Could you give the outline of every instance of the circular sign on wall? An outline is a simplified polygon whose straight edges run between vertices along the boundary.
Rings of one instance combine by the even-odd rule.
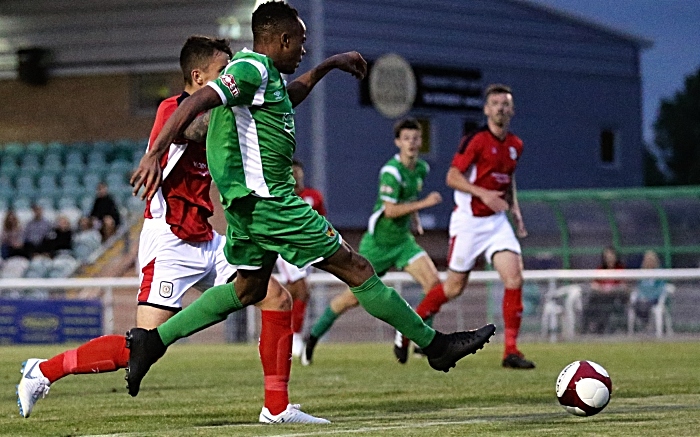
[[[403,116],[412,108],[416,95],[416,79],[412,67],[404,58],[397,54],[386,54],[377,59],[371,68],[369,76],[369,85],[370,97],[374,107],[383,115],[388,118],[397,118]]]

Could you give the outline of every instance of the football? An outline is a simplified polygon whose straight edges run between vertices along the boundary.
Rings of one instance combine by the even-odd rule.
[[[582,360],[573,362],[564,368],[559,375],[556,382],[556,394],[560,404],[570,413],[579,416],[592,416],[603,410],[609,402],[612,392],[612,385],[610,376],[604,368],[595,362]]]

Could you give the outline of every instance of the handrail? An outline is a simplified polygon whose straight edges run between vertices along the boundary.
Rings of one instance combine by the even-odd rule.
[[[654,279],[685,280],[700,279],[700,268],[692,269],[638,269],[604,270],[595,269],[589,270],[530,270],[522,272],[524,279],[534,281],[565,280],[583,280],[606,279],[634,280],[650,278]],[[34,278],[0,279],[0,289],[24,289],[33,288],[56,289],[97,287],[95,288],[137,288],[140,284],[138,277],[121,277],[117,278]],[[500,280],[496,271],[475,271],[470,274],[469,282],[474,283],[483,283]],[[308,276],[310,284],[341,284],[340,280],[328,273],[314,273]],[[382,279],[386,282],[392,283],[399,282],[413,282],[412,277],[406,272],[389,272]],[[447,272],[439,272],[440,280],[446,279]]]

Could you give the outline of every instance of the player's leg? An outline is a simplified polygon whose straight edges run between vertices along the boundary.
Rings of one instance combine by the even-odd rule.
[[[295,357],[300,357],[304,348],[303,331],[304,322],[309,295],[308,285],[306,279],[308,273],[308,269],[300,269],[279,257],[276,262],[276,266],[286,288],[292,296],[292,329],[293,333],[292,342],[292,355]]]
[[[302,365],[307,366],[312,363],[314,351],[318,342],[332,326],[338,318],[348,310],[358,306],[359,302],[351,290],[347,289],[333,298],[320,317],[313,326],[307,339],[304,346],[304,350],[300,358]]]
[[[344,243],[332,256],[318,263],[318,267],[333,274],[350,286],[362,306],[373,316],[388,323],[420,347],[428,355],[430,367],[447,372],[458,360],[481,349],[489,340],[495,331],[494,325],[487,325],[478,330],[445,335],[437,332],[427,325],[398,294],[395,290],[384,285],[374,272],[368,261],[355,252]]]
[[[262,320],[259,347],[259,351],[264,375],[265,397],[264,405],[258,420],[263,423],[331,423],[325,419],[315,417],[301,411],[298,406],[289,403],[288,385],[290,376],[292,339],[291,321],[292,299],[290,293],[272,277],[269,283],[267,295],[264,300],[255,305],[262,311]]]
[[[432,317],[447,300],[445,296],[442,284],[439,279],[437,269],[432,260],[423,249],[414,242],[415,249],[411,251],[407,251],[409,255],[413,252],[417,252],[407,260],[404,264],[403,270],[410,274],[421,286],[425,295],[423,299],[416,309],[416,313],[430,326],[432,326]],[[397,331],[394,343],[393,351],[398,362],[403,364],[407,362],[410,343],[407,338]],[[417,348],[418,353],[422,354],[422,350]]]
[[[535,367],[534,363],[526,359],[517,347],[517,339],[521,324],[523,307],[522,300],[522,287],[523,283],[522,272],[522,260],[520,254],[507,250],[496,252],[492,257],[493,266],[497,270],[505,288],[502,306],[502,312],[504,323],[505,346],[502,363],[504,367],[523,369],[530,369]]]
[[[194,246],[185,244],[168,230],[144,228],[140,237],[139,258],[141,283],[138,295],[139,302],[136,317],[138,327],[151,330],[167,320],[181,308],[182,297],[186,291],[205,275],[207,270],[206,261],[202,262],[202,251],[204,244]],[[22,369],[22,378],[17,388],[19,411],[24,417],[28,417],[40,395],[44,397],[52,383],[68,375],[110,372],[127,367],[129,352],[123,335],[106,335],[94,339],[74,349],[66,351],[47,360],[33,359],[27,360]],[[189,260],[186,267],[180,265],[183,260]]]

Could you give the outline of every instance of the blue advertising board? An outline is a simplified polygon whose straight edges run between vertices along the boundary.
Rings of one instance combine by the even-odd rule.
[[[102,304],[100,300],[26,300],[0,299],[0,344],[41,343],[83,342],[102,335]]]

